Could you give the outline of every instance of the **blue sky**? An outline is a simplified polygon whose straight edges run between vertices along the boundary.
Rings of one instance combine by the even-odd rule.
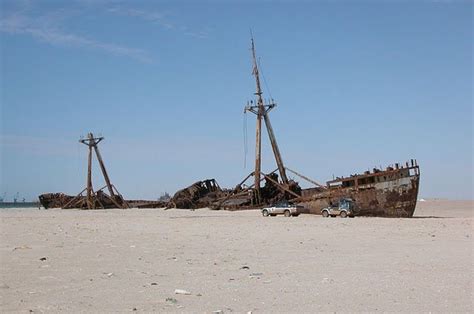
[[[171,193],[198,180],[213,177],[223,186],[232,187],[251,171],[253,163],[255,117],[250,114],[244,119],[243,107],[253,96],[255,86],[251,71],[249,28],[253,30],[262,71],[265,77],[264,97],[273,97],[278,104],[271,117],[282,155],[287,166],[322,182],[332,178],[415,158],[420,162],[422,176],[420,197],[473,199],[472,8],[469,1],[224,1],[2,1],[0,26],[1,62],[1,192],[9,198],[17,192],[29,200],[44,192],[78,193],[86,183],[86,147],[78,143],[79,137],[90,131],[106,136],[100,147],[112,181],[125,197],[154,199],[167,190]],[[264,133],[263,170],[273,170],[276,166]],[[102,186],[103,181],[96,166],[94,174],[96,187]],[[246,155],[243,141],[245,129],[249,138]]]

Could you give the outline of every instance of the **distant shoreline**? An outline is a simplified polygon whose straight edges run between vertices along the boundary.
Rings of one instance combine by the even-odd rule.
[[[40,207],[40,203],[38,202],[0,202],[0,208],[36,208]]]

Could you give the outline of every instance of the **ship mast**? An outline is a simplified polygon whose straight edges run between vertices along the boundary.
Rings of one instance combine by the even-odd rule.
[[[89,150],[88,161],[87,189],[87,202],[92,205],[92,196],[93,192],[92,183],[92,150],[94,150],[106,183],[111,198],[115,199],[116,196],[113,189],[101,155],[98,148],[98,144],[105,138],[103,137],[94,137],[93,133],[88,133],[87,139],[81,139],[80,142],[88,146]]]
[[[105,137],[94,137],[93,133],[88,133],[86,138],[78,141],[88,147],[88,158],[87,177],[86,188],[62,207],[65,208],[71,208],[75,206],[82,206],[81,203],[82,199],[81,197],[83,192],[86,191],[86,196],[85,200],[88,209],[95,209],[98,205],[104,208],[99,194],[106,186],[110,195],[102,193],[103,197],[111,201],[118,208],[128,208],[129,206],[111,182],[101,155],[99,150],[98,145]],[[94,150],[106,184],[107,185],[97,191],[94,191],[92,183],[92,159]]]
[[[255,164],[254,181],[256,203],[260,203],[260,188],[261,166],[261,135],[262,115],[265,110],[263,102],[262,93],[260,82],[258,67],[256,59],[256,55],[253,37],[252,36],[251,42],[253,65],[253,70],[252,72],[255,77],[256,81],[256,90],[255,94],[257,97],[257,107],[256,113],[257,117],[256,122],[256,137]]]
[[[256,57],[255,46],[253,36],[251,39],[251,44],[253,67],[252,73],[255,77],[256,83],[256,90],[255,94],[257,97],[257,105],[250,104],[252,105],[247,104],[245,111],[249,111],[257,115],[256,128],[256,150],[255,157],[254,186],[256,203],[260,203],[260,192],[261,170],[261,134],[262,118],[263,116],[273,151],[280,175],[284,185],[288,186],[288,180],[283,162],[268,114],[269,111],[273,109],[276,105],[273,101],[266,105],[265,104],[262,95],[262,91],[260,81],[258,64]]]
[[[268,113],[276,106],[272,98],[266,105],[262,96],[263,93],[261,88],[258,63],[257,61],[254,40],[251,35],[251,48],[253,68],[252,74],[255,76],[256,86],[255,96],[257,96],[256,103],[252,101],[248,102],[244,110],[245,114],[248,110],[257,116],[256,127],[256,140],[255,163],[255,170],[236,186],[232,193],[221,199],[216,204],[216,209],[224,205],[229,200],[235,198],[240,198],[249,194],[249,190],[253,191],[252,199],[249,200],[252,205],[261,205],[269,199],[265,199],[262,203],[261,186],[260,182],[264,179],[271,183],[284,194],[285,197],[298,198],[302,195],[294,190],[300,186],[295,182],[290,183],[286,174],[287,170],[309,182],[315,184],[317,187],[325,189],[324,186],[290,169],[285,168]],[[262,117],[265,124],[275,158],[278,168],[268,174],[261,173],[261,141]],[[254,177],[254,183],[249,186],[244,186],[245,182],[253,175]],[[282,182],[280,182],[271,176],[278,171]]]

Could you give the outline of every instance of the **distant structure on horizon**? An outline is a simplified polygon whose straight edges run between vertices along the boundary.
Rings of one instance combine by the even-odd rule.
[[[20,202],[20,194],[18,191],[13,197],[13,201],[7,201],[7,194],[5,191],[2,196],[0,198],[0,208],[15,208],[19,207],[24,208],[38,207],[40,205],[39,202],[27,202],[25,197],[22,197]]]

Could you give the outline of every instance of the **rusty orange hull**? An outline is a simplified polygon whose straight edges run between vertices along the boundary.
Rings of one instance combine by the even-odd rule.
[[[419,188],[420,174],[418,165],[414,165],[395,169],[389,168],[384,171],[378,171],[361,175],[357,175],[346,178],[339,178],[327,183],[328,188],[324,191],[309,193],[303,192],[303,196],[297,200],[299,204],[303,205],[308,209],[309,213],[320,214],[323,208],[335,203],[342,198],[350,198],[354,200],[355,204],[354,215],[363,216],[394,217],[412,217],[415,211]]]

